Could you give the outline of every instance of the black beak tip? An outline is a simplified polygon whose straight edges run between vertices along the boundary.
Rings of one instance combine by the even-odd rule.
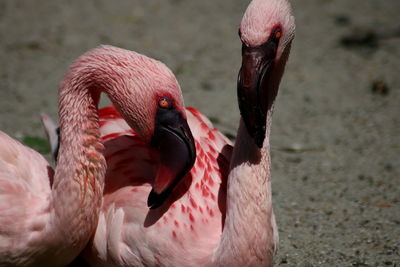
[[[255,142],[258,148],[262,148],[263,146],[264,138],[265,140],[265,136],[264,134],[262,135],[258,135],[254,137]]]
[[[163,194],[158,194],[153,190],[152,190],[149,195],[147,201],[147,205],[149,208],[150,209],[155,209],[161,206],[164,202],[166,197],[164,196],[163,198]]]
[[[264,141],[265,137],[265,127],[261,127],[261,128],[254,129],[254,131],[250,131],[250,135],[253,139],[258,148],[262,148],[263,146]]]

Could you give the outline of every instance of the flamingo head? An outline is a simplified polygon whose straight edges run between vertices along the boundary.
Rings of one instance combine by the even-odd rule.
[[[195,161],[196,154],[194,140],[187,122],[181,90],[175,77],[168,67],[159,61],[155,60],[134,52],[109,46],[100,47],[103,61],[107,62],[101,70],[109,78],[111,86],[118,86],[118,90],[109,90],[108,94],[115,106],[125,119],[129,125],[144,141],[158,151],[160,164],[155,178],[152,185],[153,188],[148,199],[148,206],[155,209],[162,204],[178,183],[191,169]],[[119,93],[111,94],[118,91]]]
[[[291,8],[289,4],[286,0],[253,0],[248,7],[241,22],[239,30],[239,35],[242,42],[242,63],[238,78],[238,94],[239,106],[242,118],[250,135],[254,140],[256,145],[261,148],[265,139],[266,129],[267,113],[271,109],[276,96],[284,69],[285,64],[289,54],[291,43],[294,37],[295,27],[294,18],[291,12]]]

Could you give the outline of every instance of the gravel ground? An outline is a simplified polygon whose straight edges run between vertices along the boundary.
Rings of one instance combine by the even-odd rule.
[[[275,108],[272,141],[274,207],[280,230],[280,249],[276,263],[280,266],[400,266],[400,260],[400,77],[400,37],[400,0],[305,0],[292,2],[297,24],[297,33]],[[137,51],[165,62],[175,73],[183,89],[186,105],[198,108],[213,120],[215,125],[228,135],[234,137],[239,116],[236,99],[236,78],[240,63],[240,42],[237,36],[237,28],[248,1],[230,0],[206,1],[173,0],[163,1],[120,1],[2,0],[0,6],[0,129],[17,138],[37,136],[44,137],[39,118],[40,112],[45,112],[56,118],[58,84],[72,60],[87,50],[102,44],[110,44]]]

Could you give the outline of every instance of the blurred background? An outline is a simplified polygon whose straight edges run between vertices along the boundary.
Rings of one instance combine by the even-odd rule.
[[[276,103],[272,133],[273,191],[274,207],[280,232],[280,248],[276,262],[278,266],[395,266],[400,264],[400,18],[400,0],[305,0],[292,2],[297,28],[295,40]],[[109,44],[136,51],[162,61],[172,69],[181,85],[187,106],[194,106],[206,114],[223,133],[234,139],[239,117],[236,96],[236,79],[240,64],[241,44],[237,35],[238,26],[249,1],[237,0],[194,1],[190,0],[141,1],[135,0],[45,1],[1,0],[0,6],[0,129],[47,154],[39,114],[43,111],[57,119],[57,88],[70,63],[82,53],[101,44]]]

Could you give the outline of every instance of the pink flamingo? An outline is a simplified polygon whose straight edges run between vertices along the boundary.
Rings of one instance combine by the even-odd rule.
[[[76,60],[60,85],[59,94],[60,134],[61,138],[58,164],[55,173],[44,158],[38,153],[14,140],[0,130],[0,266],[64,266],[73,260],[86,245],[96,228],[102,200],[106,162],[103,155],[103,145],[100,137],[97,106],[101,91],[106,92],[126,121],[135,131],[144,144],[157,143],[159,137],[167,139],[166,144],[156,147],[153,152],[160,157],[159,163],[170,171],[170,175],[158,183],[157,190],[162,190],[192,167],[195,153],[193,139],[184,116],[181,112],[183,105],[179,87],[173,74],[161,63],[136,53],[116,48],[105,46],[90,51]],[[179,149],[188,158],[183,160],[173,156],[165,157],[163,149],[168,148],[168,144]],[[49,118],[44,116],[45,125],[49,128]],[[174,112],[167,110],[173,106]],[[171,105],[167,107],[166,102]]]
[[[154,184],[164,176],[170,177],[166,168],[160,168],[149,147],[128,126],[112,106],[100,110],[101,132],[105,145],[105,156],[108,165],[105,184],[104,199],[95,235],[83,253],[86,260],[93,266],[271,266],[277,248],[278,234],[272,207],[270,176],[269,138],[273,105],[294,36],[295,26],[289,3],[285,0],[253,0],[245,13],[241,23],[239,33],[242,43],[242,64],[238,79],[238,91],[239,105],[242,117],[233,149],[229,140],[213,127],[209,120],[193,108],[186,108],[188,122],[194,136],[197,155],[194,166],[181,182],[169,183],[164,191],[157,188],[164,183]],[[180,154],[180,150],[169,145],[170,157]]]

